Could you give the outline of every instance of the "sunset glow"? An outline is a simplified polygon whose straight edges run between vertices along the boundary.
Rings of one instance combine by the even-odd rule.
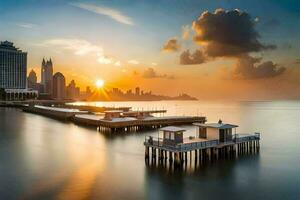
[[[153,93],[173,96],[184,92],[201,99],[218,99],[223,98],[244,100],[255,99],[267,99],[300,98],[294,91],[299,90],[299,31],[299,15],[294,9],[300,6],[278,1],[256,1],[249,4],[241,4],[237,1],[233,1],[221,3],[217,1],[194,1],[181,5],[180,1],[175,3],[170,7],[160,1],[155,9],[150,1],[134,2],[129,6],[124,6],[124,1],[79,1],[64,0],[53,3],[42,1],[38,4],[25,1],[18,3],[11,1],[1,1],[0,6],[3,16],[0,20],[1,40],[13,40],[17,47],[28,53],[28,73],[34,69],[39,83],[41,79],[40,66],[43,58],[51,58],[54,66],[54,72],[60,72],[65,75],[67,85],[71,80],[76,80],[76,84],[83,92],[87,86],[93,89],[104,86],[94,84],[98,78],[109,80],[109,84],[105,84],[106,89],[118,88],[126,91],[136,87],[140,87]],[[270,13],[256,8],[256,4],[263,8],[269,8]],[[23,6],[27,6],[35,12],[23,11]],[[51,13],[56,13],[58,7],[63,11],[53,17]],[[166,9],[170,12],[165,17]],[[156,14],[152,16],[154,10]],[[9,11],[13,8],[14,12]]]
[[[104,80],[100,79],[99,78],[96,82],[96,87],[98,88],[102,88],[104,85]]]

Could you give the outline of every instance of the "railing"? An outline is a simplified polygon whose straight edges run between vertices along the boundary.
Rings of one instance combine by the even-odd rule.
[[[197,142],[187,143],[179,144],[177,145],[180,151],[188,151],[194,149],[201,149],[213,147],[219,145],[219,140],[207,140],[209,141],[205,141]]]
[[[148,135],[145,139],[145,145],[150,145],[156,147],[163,147],[169,149],[180,151],[187,151],[193,149],[197,149],[208,148],[213,147],[219,145],[219,140],[212,140],[197,142],[187,143],[173,144],[175,145],[169,144],[167,144],[163,142],[163,138],[156,138],[149,136]]]
[[[246,142],[256,140],[260,140],[260,133],[254,133],[254,135],[248,135],[238,134],[234,135],[233,140],[235,143]]]
[[[246,142],[260,139],[260,133],[254,133],[253,135],[249,135],[237,134],[234,135],[232,141],[225,142],[221,142],[218,140],[213,140],[194,142],[186,143],[172,144],[168,144],[163,142],[163,138],[156,138],[151,136],[147,136],[146,135],[144,144],[147,145],[164,148],[171,150],[182,151],[188,151],[196,149],[203,149],[208,148],[215,147],[219,145],[233,144],[238,143]]]

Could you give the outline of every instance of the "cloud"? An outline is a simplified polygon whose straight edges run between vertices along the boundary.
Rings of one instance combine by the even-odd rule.
[[[182,39],[184,40],[188,40],[190,35],[190,26],[188,25],[184,26],[182,26]]]
[[[54,46],[61,47],[61,48],[73,51],[75,55],[85,55],[89,53],[95,53],[102,54],[103,50],[102,47],[100,47],[96,45],[94,45],[89,42],[85,40],[77,39],[59,38],[55,39],[46,40],[44,43],[43,41],[43,45],[50,46]]]
[[[121,66],[121,62],[120,61],[116,61],[114,65],[117,66]]]
[[[163,51],[167,52],[171,52],[178,51],[180,49],[180,45],[178,43],[177,39],[173,38],[171,39],[169,39],[164,45],[162,49]]]
[[[260,36],[254,26],[261,20],[258,18],[252,19],[250,15],[237,9],[228,11],[221,9],[216,9],[213,13],[206,11],[201,14],[199,18],[192,23],[192,28],[195,33],[193,40],[196,44],[201,46],[201,50],[196,50],[193,54],[188,50],[182,52],[180,56],[180,65],[192,65],[201,64],[209,60],[213,60],[220,57],[225,58],[234,58],[238,61],[235,66],[235,71],[229,70],[232,74],[228,75],[228,77],[237,77],[245,79],[251,79],[268,78],[280,75],[284,72],[286,68],[276,66],[278,65],[270,61],[261,63],[261,58],[255,58],[250,56],[251,53],[256,53],[276,48],[276,46],[263,44],[260,40]],[[276,20],[269,23],[272,24],[277,24]]]
[[[138,65],[139,63],[139,61],[135,60],[129,60],[128,62],[129,64]]]
[[[112,59],[104,55],[104,52],[102,47],[93,44],[88,41],[79,39],[59,38],[55,38],[57,39],[52,39],[44,41],[41,45],[44,46],[53,46],[71,51],[76,55],[81,56],[83,56],[89,54],[95,54],[97,57],[97,61],[101,64],[110,64],[113,62]]]
[[[189,50],[185,50],[187,51],[182,52],[180,56],[180,64],[183,65],[190,65],[201,64],[205,62],[206,60],[206,59],[202,51],[198,50],[197,50],[193,53],[191,54]]]
[[[31,29],[37,27],[37,25],[36,24],[28,23],[17,23],[16,25],[22,28]]]
[[[106,64],[104,65],[111,64],[113,62],[112,59],[109,58],[103,55],[98,55],[97,62],[101,64]]]
[[[172,79],[176,78],[172,75],[170,75],[162,74],[162,75],[157,73],[153,68],[146,68],[148,69],[144,70],[143,75],[142,73],[143,78],[151,79],[154,78],[161,78]]]
[[[193,23],[192,27],[195,32],[194,41],[206,47],[205,51],[208,56],[213,57],[217,57],[236,56],[247,53],[254,52],[258,52],[264,50],[273,49],[276,47],[273,45],[267,45],[263,44],[258,40],[260,36],[255,29],[255,24],[248,13],[241,11],[237,9],[228,11],[221,9],[217,9],[213,14],[207,11],[203,12],[199,18],[195,21]]]
[[[121,12],[117,10],[106,7],[93,5],[94,4],[78,3],[71,3],[71,5],[88,11],[93,12],[98,14],[107,16],[116,21],[123,24],[130,25],[134,25],[134,24],[133,20],[129,17],[125,15]]]
[[[262,58],[250,57],[252,56],[247,55],[243,55],[238,58],[235,70],[234,71],[234,75],[239,78],[246,79],[258,79],[263,78],[274,77],[282,74],[286,69],[287,68],[281,67],[271,61],[261,62]]]

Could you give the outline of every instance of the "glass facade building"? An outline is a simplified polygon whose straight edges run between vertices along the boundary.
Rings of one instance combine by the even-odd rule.
[[[26,77],[27,75],[27,53],[20,50],[13,45],[13,43],[6,41],[0,43],[0,88],[7,89],[26,89],[27,87],[26,83],[27,83]]]

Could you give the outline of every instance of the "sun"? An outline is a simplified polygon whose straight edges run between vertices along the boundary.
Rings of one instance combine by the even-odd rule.
[[[99,78],[96,82],[96,87],[98,88],[102,88],[104,85],[104,80],[100,79]]]

